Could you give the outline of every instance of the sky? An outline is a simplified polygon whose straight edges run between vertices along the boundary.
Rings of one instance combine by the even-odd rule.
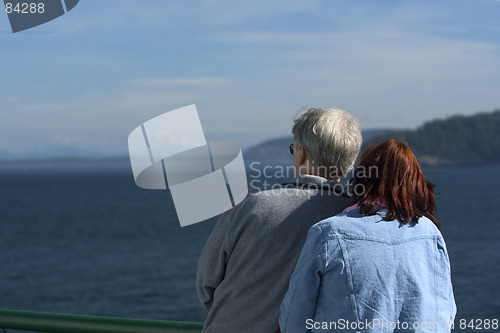
[[[56,154],[61,151],[104,156],[127,155],[127,137],[132,130],[147,120],[171,110],[192,104],[196,105],[208,141],[230,141],[245,147],[272,138],[290,135],[294,115],[304,107],[338,107],[352,112],[360,121],[363,128],[415,128],[427,121],[457,114],[467,115],[500,108],[500,0],[421,0],[417,1],[329,0],[227,0],[81,0],[74,9],[53,21],[22,32],[12,33],[7,15],[0,11],[0,156],[20,157]]]

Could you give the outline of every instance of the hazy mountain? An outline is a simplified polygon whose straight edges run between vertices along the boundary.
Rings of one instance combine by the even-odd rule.
[[[29,172],[50,171],[54,172],[69,171],[94,171],[117,170],[131,170],[130,161],[129,157],[111,157],[99,158],[77,157],[58,157],[54,158],[43,158],[0,160],[0,172],[5,172],[18,171]]]
[[[17,160],[24,159],[22,160],[31,159],[40,159],[63,158],[81,157],[86,158],[97,158],[110,157],[104,153],[96,151],[83,149],[70,145],[57,145],[46,149],[28,151],[20,153],[12,153],[0,150],[0,160],[11,160],[15,159]],[[126,156],[126,152],[122,155]]]

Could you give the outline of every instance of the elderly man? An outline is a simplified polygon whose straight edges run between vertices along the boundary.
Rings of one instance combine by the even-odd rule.
[[[221,217],[214,228],[199,259],[197,277],[197,289],[200,300],[208,311],[203,333],[259,333],[274,332],[279,325],[280,304],[287,290],[290,276],[294,268],[310,227],[316,222],[339,213],[347,206],[348,198],[342,191],[339,180],[351,170],[359,152],[362,140],[359,122],[350,113],[334,108],[313,108],[301,112],[294,121],[293,129],[294,143],[290,148],[292,154],[295,174],[294,179],[283,187],[250,194],[244,201]]]

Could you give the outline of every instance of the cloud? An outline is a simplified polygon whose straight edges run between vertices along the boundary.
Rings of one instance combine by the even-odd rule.
[[[18,97],[6,99],[3,108],[10,111],[11,116],[5,119],[0,128],[3,133],[3,138],[0,142],[0,151],[25,151],[40,149],[55,144],[71,144],[76,147],[99,151],[126,151],[126,139],[131,130],[148,119],[173,109],[211,98],[210,93],[214,88],[226,86],[230,81],[220,77],[192,77],[178,78],[144,77],[126,82],[120,86],[103,91],[82,92],[70,98],[55,96],[52,100],[44,101]]]
[[[454,113],[472,113],[480,109],[494,109],[499,103],[496,91],[500,90],[500,84],[497,78],[500,71],[500,45],[498,41],[485,38],[469,38],[449,33],[448,24],[444,24],[437,31],[434,23],[429,27],[411,28],[416,18],[423,19],[422,11],[414,12],[404,8],[389,13],[382,18],[365,22],[349,18],[351,25],[348,29],[336,28],[303,32],[271,30],[264,31],[248,30],[213,34],[207,37],[212,42],[231,48],[240,47],[243,51],[237,66],[245,68],[251,63],[256,67],[261,66],[259,75],[247,74],[247,85],[260,85],[262,90],[271,89],[276,96],[287,96],[285,101],[305,102],[310,105],[335,105],[357,110],[363,123],[379,127],[415,127],[427,120],[435,118],[437,114],[446,115]],[[432,13],[430,21],[435,20],[441,15],[439,10]]]
[[[226,78],[218,77],[203,77],[171,78],[157,78],[151,77],[149,78],[142,78],[134,79],[131,83],[139,86],[151,88],[160,88],[176,86],[199,86],[208,87],[216,85],[227,85],[232,82]]]
[[[70,12],[63,18],[53,22],[44,29],[51,27],[52,32],[61,36],[82,32],[95,31],[121,31],[125,28],[132,33],[154,29],[166,31],[172,31],[177,34],[183,31],[201,27],[206,28],[246,24],[256,18],[264,16],[274,15],[278,13],[301,13],[313,11],[320,7],[322,0],[279,0],[255,1],[237,0],[233,1],[205,0],[200,1],[150,0],[146,3],[135,0],[87,0],[80,2],[77,11]]]

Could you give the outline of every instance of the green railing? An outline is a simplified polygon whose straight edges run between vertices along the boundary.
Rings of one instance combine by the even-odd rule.
[[[203,323],[178,322],[137,319],[105,317],[80,315],[61,314],[0,309],[0,333],[3,329],[8,333],[8,329],[37,332],[58,333],[145,333],[170,333],[201,332]]]

